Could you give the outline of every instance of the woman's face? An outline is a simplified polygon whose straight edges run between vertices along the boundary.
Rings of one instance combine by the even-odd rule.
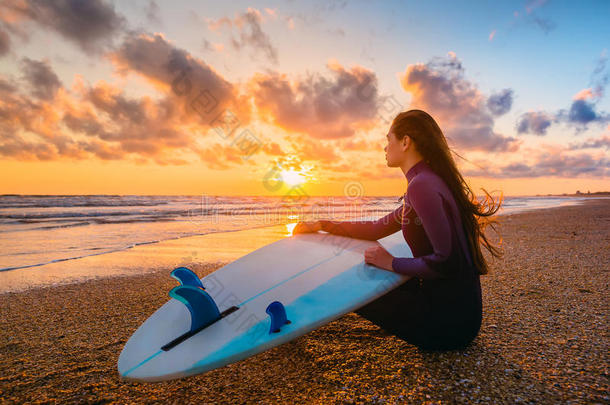
[[[391,128],[386,136],[387,140],[387,144],[384,149],[388,168],[389,167],[399,167],[403,161],[405,157],[405,153],[403,144],[404,142],[404,138],[402,141],[397,139]]]

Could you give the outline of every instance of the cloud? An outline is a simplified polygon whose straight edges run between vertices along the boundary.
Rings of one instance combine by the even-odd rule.
[[[590,82],[590,86],[577,92],[573,97],[572,101],[568,109],[563,109],[553,112],[548,112],[542,111],[525,113],[517,120],[517,129],[519,133],[532,133],[538,135],[546,135],[547,128],[553,123],[563,123],[574,127],[578,133],[588,129],[590,124],[597,124],[604,125],[610,121],[610,114],[602,111],[598,111],[597,105],[604,95],[609,78],[609,73],[606,68],[607,62],[607,52],[605,49],[601,54],[591,75]]]
[[[249,84],[255,105],[261,118],[292,132],[304,133],[314,138],[323,139],[350,137],[360,128],[369,127],[376,122],[378,109],[382,101],[377,89],[377,79],[375,73],[358,65],[348,69],[333,61],[327,65],[331,76],[323,76],[319,74],[311,74],[303,78],[296,78],[292,81],[285,75],[277,73],[255,75]]]
[[[539,28],[546,34],[547,34],[554,30],[557,26],[555,22],[548,18],[533,16],[529,21],[533,24]]]
[[[335,163],[341,160],[339,155],[334,145],[333,144],[323,140],[313,140],[306,138],[298,138],[291,141],[295,156],[298,156],[301,161],[314,161],[320,164],[329,163]]]
[[[200,159],[207,167],[217,170],[224,170],[244,164],[244,163],[255,164],[251,159],[246,159],[247,155],[242,154],[239,149],[230,145],[219,143],[217,143],[211,146],[203,148],[194,148]]]
[[[520,134],[528,133],[532,133],[538,135],[545,135],[548,128],[552,123],[555,118],[543,111],[538,112],[529,112],[522,114],[517,123],[517,132]]]
[[[0,16],[4,16],[4,23],[17,29],[21,20],[32,21],[43,27],[51,29],[67,39],[73,42],[86,52],[100,51],[108,45],[115,35],[123,31],[126,22],[124,17],[115,12],[113,5],[103,0],[80,1],[76,0],[6,0],[1,7]],[[10,20],[6,16],[11,16]]]
[[[45,100],[30,99],[19,92],[4,81],[0,87],[0,155],[5,157],[22,160],[50,160],[62,157],[82,159],[87,156],[75,141],[63,133],[60,126],[61,116],[57,110],[57,106],[62,104],[61,97],[63,93],[59,91],[52,103]]]
[[[502,115],[506,113],[511,110],[513,99],[513,89],[505,89],[501,91],[490,96],[487,101],[487,106],[488,108],[494,116],[498,116]]]
[[[590,82],[590,87],[582,90],[575,94],[571,105],[567,113],[564,111],[557,112],[558,119],[575,125],[581,129],[585,129],[589,123],[597,122],[603,124],[610,121],[610,115],[603,112],[597,111],[597,105],[604,95],[609,78],[609,70],[606,68],[607,64],[607,52],[605,49],[601,54],[591,75]]]
[[[579,125],[582,127],[586,127],[588,123],[597,122],[604,123],[608,121],[610,117],[606,114],[595,111],[595,103],[588,102],[584,100],[574,100],[570,108],[565,119],[569,123]],[[562,118],[565,114],[563,113],[558,116]]]
[[[110,57],[121,74],[135,73],[144,77],[161,91],[170,96],[171,100],[182,108],[184,115],[184,119],[196,120],[202,125],[215,126],[220,113],[227,112],[242,124],[247,123],[250,117],[250,107],[247,99],[239,94],[239,89],[224,78],[202,60],[194,57],[186,51],[176,47],[165,39],[162,34],[147,35],[143,34],[126,36],[123,43]]]
[[[147,20],[151,23],[159,25],[162,23],[160,13],[160,9],[156,1],[154,0],[150,0],[146,7],[146,14]]]
[[[595,97],[591,88],[587,88],[582,90],[575,95],[573,96],[574,100],[584,100],[596,98]]]
[[[237,31],[237,37],[231,36],[230,42],[234,49],[239,50],[246,48],[252,49],[258,53],[260,53],[272,63],[278,65],[278,54],[277,50],[272,44],[269,35],[262,30],[263,15],[255,8],[248,8],[246,12],[238,14],[233,20],[227,17],[223,17],[217,20],[208,20],[208,28],[212,31],[218,32],[225,26],[232,30],[234,27]],[[267,13],[271,15],[274,19],[276,15],[267,9]]]
[[[7,54],[10,50],[10,40],[9,36],[4,30],[0,29],[0,57],[1,57]]]
[[[610,78],[610,69],[607,69],[607,64],[608,58],[606,49],[604,49],[601,54],[591,75],[589,84],[591,88],[583,90],[575,95],[574,99],[589,100],[596,103],[604,97],[606,87]],[[583,92],[588,92],[588,94],[583,94]]]
[[[0,156],[15,158],[21,160],[50,160],[56,158],[57,154],[56,149],[51,144],[42,142],[28,142],[19,137],[17,137],[0,143]]]
[[[16,85],[7,80],[0,76],[0,94],[2,94],[6,95],[15,92],[17,89]]]
[[[606,135],[600,138],[591,138],[587,139],[587,141],[579,143],[571,143],[569,146],[569,150],[593,148],[594,149],[603,148],[607,150],[610,149],[610,135]]]
[[[610,159],[603,155],[597,155],[583,152],[576,154],[569,153],[567,149],[561,150],[543,150],[532,157],[530,163],[522,162],[514,162],[487,170],[471,169],[462,170],[465,176],[481,176],[499,178],[527,178],[550,177],[605,177],[610,175]]]
[[[255,151],[245,141],[258,141],[257,134],[246,134],[251,112],[250,98],[239,94],[239,88],[226,80],[205,63],[167,41],[159,34],[153,36],[132,34],[109,56],[120,74],[136,74],[151,82],[157,91],[156,96],[129,97],[121,87],[101,81],[91,86],[78,76],[71,89],[65,89],[47,61],[22,60],[23,89],[31,89],[32,96],[21,92],[12,79],[0,76],[0,155],[15,159],[86,159],[94,157],[106,160],[117,159],[154,162],[158,164],[186,164],[188,156],[201,156],[199,138],[206,137],[205,142],[214,141],[222,145],[222,162],[215,167],[250,163],[254,161],[243,159]],[[268,155],[278,155],[284,153],[276,142],[260,149]]]
[[[84,159],[94,156],[104,160],[115,159],[145,159],[161,164],[181,164],[180,156],[191,152],[190,147],[194,144],[198,126],[191,123],[184,123],[179,112],[167,98],[156,100],[147,97],[129,98],[120,89],[103,82],[91,87],[81,83],[72,93],[56,83],[51,87],[36,87],[43,97],[29,98],[18,91],[9,81],[1,79],[0,86],[0,154],[8,158],[46,160],[67,158]],[[30,80],[46,83],[46,79],[40,79],[38,69],[49,75],[45,65],[26,61],[28,68],[36,71],[29,73]],[[55,91],[53,100],[49,99],[51,91]]]
[[[514,16],[516,21],[523,21],[524,23],[532,25],[542,30],[546,35],[555,29],[556,29],[557,25],[554,21],[546,17],[542,17],[538,15],[538,10],[546,4],[548,0],[531,0],[526,3],[525,8],[525,13],[514,12]]]
[[[148,97],[143,97],[135,99],[126,97],[121,91],[101,81],[95,86],[87,89],[83,95],[82,100],[87,101],[92,109],[81,112],[82,108],[74,108],[64,116],[64,123],[74,131],[81,131],[88,135],[94,135],[101,140],[112,142],[126,152],[156,158],[164,159],[164,151],[181,150],[187,150],[194,143],[193,136],[183,128],[179,114],[167,99],[163,99],[155,101]]]
[[[23,76],[31,89],[33,95],[40,99],[50,100],[53,99],[58,89],[62,87],[62,84],[58,77],[52,69],[48,61],[35,61],[25,57],[22,61]]]
[[[262,148],[265,153],[271,156],[282,156],[286,154],[282,149],[278,143],[274,142],[266,142],[268,143],[264,143]]]
[[[548,0],[528,0],[525,6],[526,12],[528,14],[530,14],[547,3]]]
[[[91,86],[78,76],[71,90],[65,89],[47,62],[27,59],[22,60],[25,82],[35,91],[37,98],[21,93],[11,80],[0,76],[0,155],[15,159],[86,159],[94,157],[106,160],[130,160],[155,162],[159,164],[184,164],[189,155],[210,159],[210,167],[223,168],[255,163],[248,158],[252,151],[244,141],[251,110],[250,98],[239,94],[240,89],[215,72],[211,67],[168,42],[160,35],[134,35],[127,37],[122,45],[109,56],[121,74],[137,74],[149,81],[157,89],[157,97],[129,97],[121,87],[101,81]],[[260,143],[260,152],[269,156],[284,156],[284,152],[277,142]],[[305,145],[300,149],[313,155],[316,145]],[[214,140],[218,145],[204,147]],[[230,114],[233,120],[225,121]],[[258,134],[250,133],[255,138],[259,138]]]
[[[455,54],[451,53],[445,58],[435,58],[425,64],[416,64],[408,66],[405,73],[401,77],[401,83],[404,90],[412,95],[411,108],[417,108],[425,110],[438,120],[447,138],[458,147],[470,150],[493,151],[498,152],[515,151],[519,146],[519,140],[497,133],[493,130],[495,113],[507,113],[512,103],[512,91],[508,89],[488,99],[479,91],[475,85],[464,77],[464,69]]]
[[[224,49],[224,45],[220,43],[212,43],[206,39],[203,39],[203,49],[206,51],[218,52],[222,52]]]

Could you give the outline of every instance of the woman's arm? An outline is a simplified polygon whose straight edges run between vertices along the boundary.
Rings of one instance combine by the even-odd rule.
[[[321,225],[321,230],[334,234],[360,239],[371,240],[377,240],[401,230],[402,218],[402,213],[403,207],[400,206],[391,213],[379,219],[371,221],[334,221],[324,220],[318,221]]]
[[[439,192],[427,182],[414,180],[409,186],[408,195],[412,207],[419,217],[433,249],[431,254],[414,258],[401,258],[395,257],[392,261],[392,267],[394,272],[424,279],[433,279],[442,277],[443,268],[451,253],[452,245],[450,220],[445,209],[443,198]]]

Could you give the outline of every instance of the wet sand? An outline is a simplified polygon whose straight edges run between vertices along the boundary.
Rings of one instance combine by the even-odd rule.
[[[483,277],[484,319],[480,334],[468,349],[441,353],[420,351],[352,313],[291,342],[242,361],[205,374],[181,380],[152,384],[121,381],[115,368],[121,348],[136,328],[168,299],[167,291],[176,284],[167,269],[142,275],[113,277],[73,284],[0,294],[0,403],[49,402],[141,403],[146,402],[207,403],[306,403],[350,402],[365,403],[609,403],[608,273],[610,265],[610,200],[589,200],[582,205],[553,208],[501,217],[505,258],[491,262],[492,273]],[[201,277],[223,264],[198,263],[195,255],[191,266]]]

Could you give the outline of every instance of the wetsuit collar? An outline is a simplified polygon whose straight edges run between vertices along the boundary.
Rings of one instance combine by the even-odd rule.
[[[428,166],[423,158],[422,159],[408,170],[406,174],[407,181],[410,182],[415,176],[417,174],[429,167]]]

